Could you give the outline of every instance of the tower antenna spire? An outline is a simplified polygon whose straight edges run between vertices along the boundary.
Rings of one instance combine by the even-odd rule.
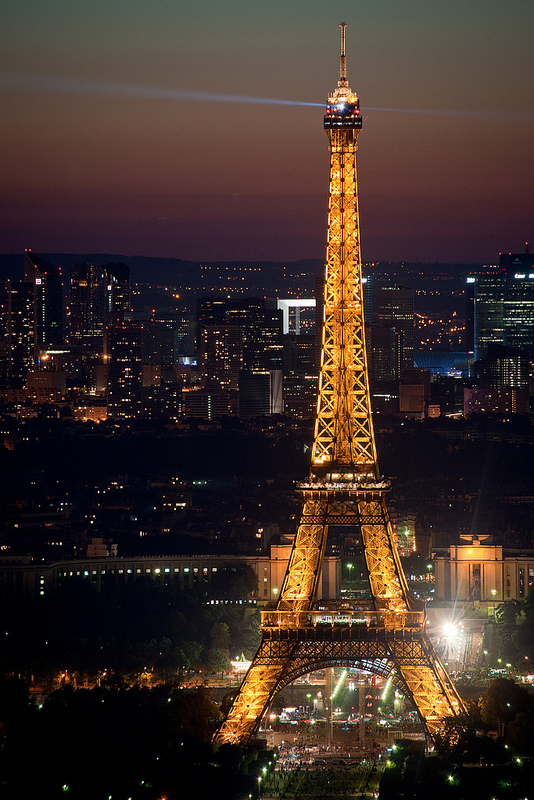
[[[345,31],[347,24],[346,22],[340,22],[341,34],[341,43],[340,66],[340,75],[339,86],[346,85],[347,81],[346,64],[345,41]]]

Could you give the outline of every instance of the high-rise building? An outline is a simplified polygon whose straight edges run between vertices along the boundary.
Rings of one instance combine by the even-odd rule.
[[[142,341],[143,345],[142,356],[143,364],[150,365],[158,365],[165,370],[172,370],[174,363],[174,345],[175,335],[173,323],[161,320],[150,319],[142,321]]]
[[[521,254],[500,254],[499,271],[480,273],[474,279],[475,290],[474,301],[474,329],[475,361],[486,359],[488,344],[492,343],[522,350],[528,353],[531,359],[534,360],[534,258],[527,248],[526,252]]]
[[[474,279],[474,355],[475,361],[486,358],[488,344],[491,342],[502,345],[504,344],[504,277],[502,273],[492,272],[485,272],[477,275]]]
[[[282,325],[282,314],[279,310],[261,309],[250,319],[240,325],[243,338],[243,367],[248,370],[265,370],[269,371],[282,369],[283,351],[282,335],[281,331]]]
[[[300,334],[288,333],[283,336],[283,369],[284,375],[307,375],[312,376],[317,374],[316,370],[315,347],[316,343],[314,334]]]
[[[281,310],[266,307],[266,301],[261,298],[239,298],[233,299],[211,298],[203,298],[197,301],[197,316],[199,332],[199,355],[203,328],[207,326],[234,326],[240,329],[242,342],[242,368],[249,370],[274,370],[282,368],[282,324],[283,314]]]
[[[528,250],[522,254],[500,254],[500,267],[505,277],[504,306],[503,310],[504,322],[504,344],[508,347],[526,351],[534,360],[534,256]]]
[[[35,358],[34,292],[34,283],[8,280],[6,285],[7,295],[6,333],[7,349],[7,380],[10,388],[21,388],[24,384],[29,371],[34,368]]]
[[[131,311],[131,299],[130,268],[125,264],[121,262],[114,262],[103,265],[102,269],[104,272],[106,284],[106,311],[110,313],[119,313]]]
[[[194,359],[196,351],[195,342],[195,332],[196,326],[194,314],[183,312],[178,312],[175,317],[175,360],[183,364],[184,360],[190,360]]]
[[[413,368],[414,360],[414,293],[412,289],[396,286],[382,287],[377,291],[377,317],[379,325],[394,328],[399,334],[399,346],[397,356],[398,360],[396,377],[400,377],[400,370]]]
[[[142,417],[143,411],[142,385],[143,381],[142,364],[142,327],[141,322],[110,316],[106,322],[105,333],[105,355],[108,368],[108,414],[111,418],[120,419],[133,419]]]
[[[243,418],[251,418],[283,413],[284,408],[282,390],[282,370],[272,370],[270,371],[240,371],[239,376],[239,416]]]
[[[69,342],[77,344],[82,344],[101,351],[103,339],[105,314],[121,314],[130,311],[130,271],[128,265],[121,263],[111,263],[103,265],[97,265],[89,263],[77,263],[70,268],[69,307],[68,322]]]
[[[372,384],[376,382],[392,382],[399,379],[399,369],[402,334],[398,328],[392,326],[375,323],[367,326],[367,342],[369,371]]]
[[[490,389],[499,389],[503,386],[528,391],[529,385],[529,355],[524,351],[490,342],[486,350],[486,358],[475,362],[472,369],[472,377],[476,380],[477,386]]]
[[[243,366],[243,353],[242,332],[240,327],[236,325],[213,325],[203,325],[200,334],[199,369],[203,387],[207,389],[220,389],[228,391],[237,391],[239,387],[239,373]]]
[[[87,345],[101,352],[103,344],[105,302],[106,294],[106,276],[103,268],[90,263],[78,263],[71,266],[70,271],[69,306],[68,322],[69,342],[77,344]]]
[[[38,350],[42,350],[62,344],[63,340],[63,309],[62,278],[61,269],[38,256],[33,254],[30,250],[26,250],[24,267],[25,271],[25,281],[32,283],[34,288],[35,345]]]

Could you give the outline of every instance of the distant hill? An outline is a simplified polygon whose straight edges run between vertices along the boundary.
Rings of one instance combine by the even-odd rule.
[[[45,259],[59,266],[67,278],[71,264],[82,262],[89,262],[99,265],[111,262],[124,262],[130,267],[133,284],[151,284],[151,291],[157,287],[177,288],[183,298],[208,294],[253,295],[273,297],[310,296],[314,293],[316,276],[321,275],[324,267],[323,261],[313,259],[290,262],[244,262],[240,261],[200,262],[187,261],[175,258],[164,258],[141,256],[127,256],[120,254],[78,254],[38,253]],[[407,286],[416,289],[426,289],[431,288],[437,293],[463,289],[465,275],[481,269],[482,264],[455,264],[382,261],[365,268],[372,274],[377,284],[387,283]],[[17,280],[23,279],[24,254],[0,254],[0,282],[10,278]]]
[[[122,262],[130,266],[133,283],[148,283],[186,288],[194,292],[208,293],[212,291],[230,293],[234,290],[279,296],[313,292],[315,275],[320,274],[323,268],[323,262],[319,260],[305,260],[294,262],[198,262],[186,261],[175,258],[163,258],[140,256],[126,256],[119,254],[76,254],[38,253],[41,257],[60,267],[66,276],[71,264],[85,262],[101,265],[111,262]],[[19,280],[23,279],[24,255],[0,254],[0,280],[12,279]]]

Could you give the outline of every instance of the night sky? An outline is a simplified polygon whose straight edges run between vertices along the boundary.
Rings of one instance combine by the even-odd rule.
[[[348,83],[359,94],[364,120],[358,154],[363,259],[496,263],[499,251],[522,251],[524,241],[534,236],[533,212],[534,154],[534,5],[531,0],[376,0],[364,3],[308,0],[6,0],[0,35],[0,160],[0,252],[103,252],[211,260],[287,260],[324,257],[329,164],[322,105],[338,81],[340,20],[347,20]],[[308,103],[312,105],[231,102],[218,96],[236,96]]]

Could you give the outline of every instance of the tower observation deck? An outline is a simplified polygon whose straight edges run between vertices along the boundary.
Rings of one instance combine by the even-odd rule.
[[[363,126],[358,97],[349,87],[346,75],[345,23],[341,24],[340,81],[327,103],[324,125],[329,140],[330,174],[321,361],[315,427],[309,478],[297,486],[304,505],[279,597],[262,611],[262,642],[235,699],[215,738],[215,742],[245,743],[256,733],[263,715],[276,694],[301,675],[324,667],[356,667],[386,677],[415,705],[426,733],[431,739],[440,731],[446,718],[460,718],[466,709],[425,632],[426,606],[410,592],[393,535],[385,500],[390,483],[379,475],[372,419],[365,343],[356,158],[358,136]],[[316,600],[329,526],[347,526],[363,548],[371,599],[341,604],[336,598],[321,602],[320,614]]]

